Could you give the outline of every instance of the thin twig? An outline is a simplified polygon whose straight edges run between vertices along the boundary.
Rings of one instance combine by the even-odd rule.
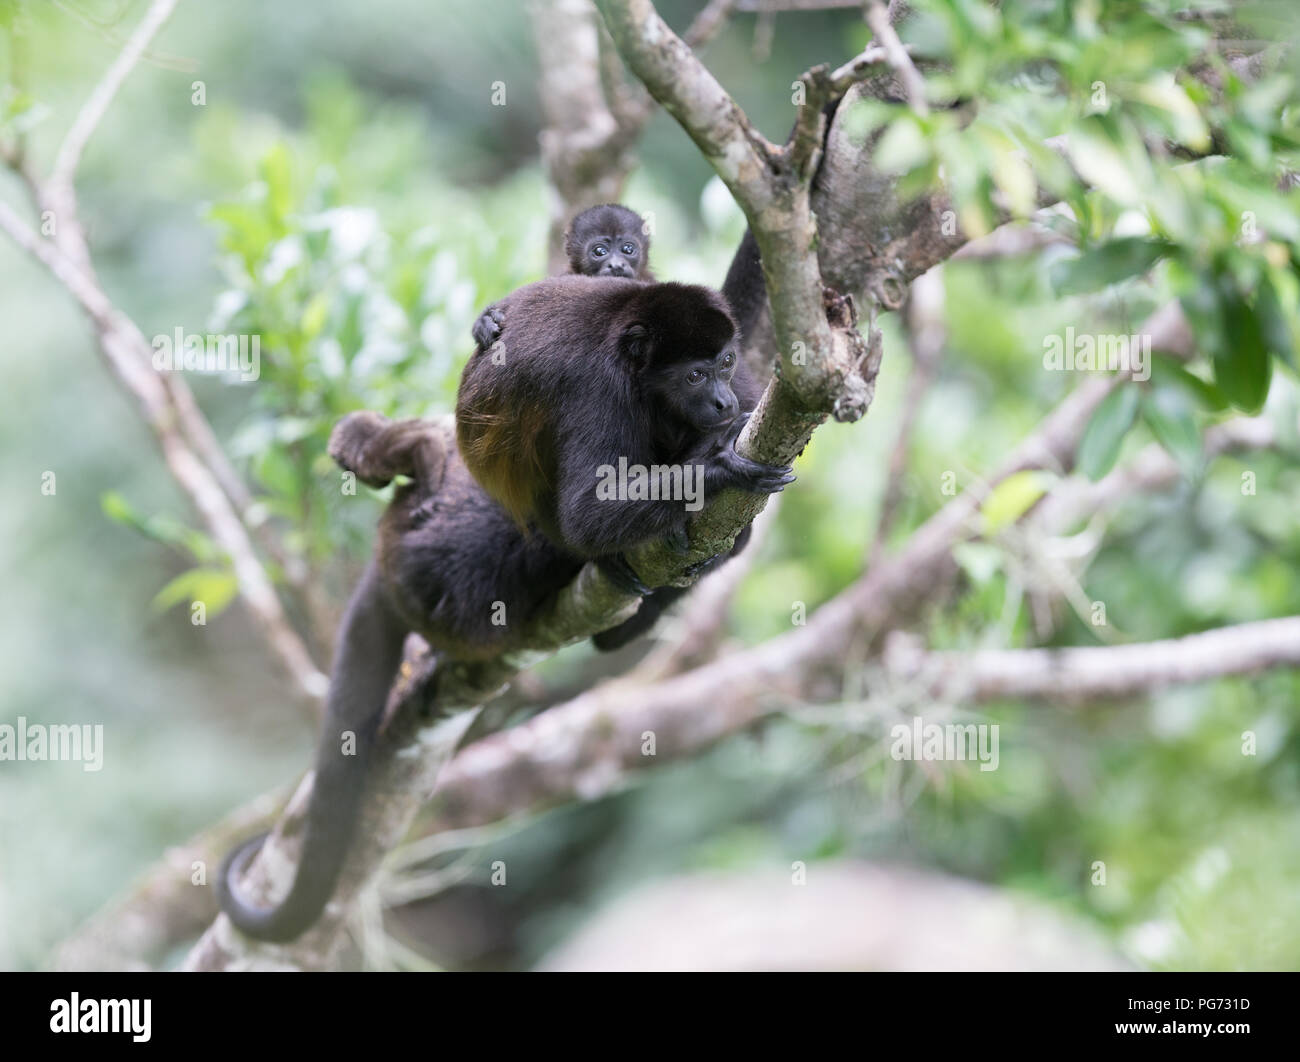
[[[117,20],[99,20],[88,15],[73,4],[58,0],[52,0],[55,6],[68,15],[98,33],[114,47],[121,47],[126,39],[116,28]],[[160,52],[152,49],[147,49],[142,53],[141,60],[164,69],[185,73],[192,73],[198,69],[198,62],[192,57]]]
[[[172,476],[191,499],[217,544],[229,557],[241,595],[274,652],[293,679],[303,697],[315,704],[323,697],[328,682],[289,623],[268,576],[258,561],[247,531],[214,476],[180,435],[168,392],[149,362],[150,346],[134,322],[117,310],[103,291],[66,254],[37,235],[5,202],[0,201],[0,229],[46,268],[72,294],[90,319],[101,351],[111,371],[135,401],[158,442]]]
[[[866,19],[875,36],[875,40],[883,47],[889,62],[898,75],[912,109],[920,116],[926,116],[929,112],[925,82],[892,25],[888,8],[878,0],[871,0],[866,11]]]
[[[709,0],[705,7],[697,14],[683,34],[683,39],[692,50],[698,50],[712,40],[725,24],[737,5],[737,0]]]
[[[907,311],[908,343],[913,358],[894,444],[891,453],[877,527],[868,556],[868,566],[878,563],[894,524],[902,499],[912,436],[921,405],[932,384],[946,338],[943,316],[944,291],[942,278],[937,269],[923,275],[911,284]]]
[[[157,33],[176,7],[177,0],[155,0],[150,8],[104,76],[89,96],[61,144],[50,177],[50,182],[57,194],[62,195],[62,190],[71,186],[83,149],[123,83]]]
[[[230,559],[240,593],[275,653],[308,703],[319,704],[328,683],[289,622],[267,574],[259,563],[246,526],[254,502],[235,473],[184,381],[158,374],[151,365],[151,347],[135,323],[117,310],[98,283],[77,208],[75,175],[83,150],[124,81],[175,8],[177,0],[155,0],[125,46],[88,97],[61,144],[49,179],[41,181],[14,152],[6,160],[24,181],[38,209],[55,211],[57,228],[53,242],[44,241],[5,204],[0,203],[0,228],[49,270],[80,303],[93,324],[100,349],[111,371],[135,400],[158,441],[173,477],[194,503],[215,541]],[[267,529],[257,532],[269,554],[280,563],[288,578],[302,577]]]

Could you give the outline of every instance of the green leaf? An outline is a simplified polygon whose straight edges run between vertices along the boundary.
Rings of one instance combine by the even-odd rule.
[[[1117,460],[1125,437],[1135,421],[1140,403],[1138,388],[1122,382],[1100,404],[1086,427],[1075,458],[1079,470],[1091,480],[1099,480],[1111,470]]]
[[[107,517],[115,522],[131,528],[154,541],[188,553],[197,561],[204,562],[216,557],[218,552],[214,543],[205,533],[185,525],[171,517],[164,515],[144,516],[119,493],[110,490],[101,495],[101,509]]]
[[[1209,130],[1202,115],[1183,87],[1177,83],[1171,72],[1161,72],[1147,82],[1133,86],[1131,92],[1139,101],[1168,112],[1171,117],[1175,138],[1185,145],[1197,151],[1209,150],[1210,142]]]
[[[1076,295],[1095,291],[1146,272],[1173,248],[1167,241],[1141,237],[1122,237],[1093,248],[1076,257],[1055,262],[1050,271],[1050,278],[1057,293],[1061,295]]]
[[[1032,169],[1027,158],[1012,138],[1003,131],[977,122],[973,128],[982,144],[987,158],[990,175],[1014,215],[1020,217],[1027,217],[1036,209],[1037,183]]]
[[[1056,477],[1050,473],[1040,470],[1024,470],[1013,474],[1001,482],[985,500],[981,508],[986,534],[991,534],[1015,522],[1029,510],[1050,488]]]
[[[1223,344],[1224,316],[1224,307],[1218,293],[1218,276],[1212,271],[1207,269],[1193,272],[1182,267],[1181,263],[1175,262],[1171,269],[1171,278],[1181,290],[1179,301],[1201,349],[1211,354]]]
[[[292,205],[292,170],[290,152],[284,143],[278,143],[268,151],[262,160],[261,167],[262,176],[267,188],[267,201],[273,218],[278,222],[283,222],[290,212]]]
[[[1200,474],[1203,454],[1202,438],[1194,417],[1194,405],[1188,392],[1178,387],[1158,387],[1144,395],[1142,406],[1143,418],[1159,442],[1174,459],[1188,479]]]
[[[871,135],[888,122],[902,110],[900,106],[866,98],[855,100],[844,107],[836,119],[837,123],[842,123],[845,132],[855,143],[864,144]]]
[[[106,516],[115,522],[142,531],[145,521],[123,496],[115,491],[106,491],[101,496],[101,509]]]
[[[931,158],[931,147],[913,116],[905,114],[892,121],[878,142],[872,159],[882,172],[897,174],[902,174],[920,166]]]
[[[162,612],[184,602],[202,602],[210,616],[216,615],[226,608],[237,592],[237,581],[230,570],[199,567],[183,572],[167,583],[154,597],[153,606]]]
[[[1232,405],[1248,413],[1257,413],[1264,405],[1270,385],[1272,361],[1266,347],[1259,320],[1239,294],[1234,291],[1226,294],[1223,300],[1223,340],[1214,348],[1213,361],[1216,382]]]
[[[1294,341],[1291,324],[1275,283],[1273,269],[1265,272],[1257,291],[1256,309],[1263,341],[1267,350],[1296,368]],[[1276,277],[1289,288],[1294,289],[1293,276],[1279,270]]]
[[[318,336],[326,323],[330,306],[330,302],[324,292],[318,292],[307,304],[302,313],[299,324],[299,328],[305,340],[311,340]]]
[[[1158,354],[1153,358],[1152,369],[1152,377],[1157,384],[1181,387],[1204,410],[1210,412],[1220,412],[1228,408],[1229,402],[1218,387],[1194,374],[1168,356]]]
[[[1135,207],[1142,201],[1150,168],[1140,142],[1111,115],[1090,115],[1081,120],[1068,137],[1069,156],[1076,169],[1088,183],[1099,189],[1118,203]]]

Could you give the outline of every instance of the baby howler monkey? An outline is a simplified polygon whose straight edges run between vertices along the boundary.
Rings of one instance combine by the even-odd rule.
[[[564,246],[571,273],[578,275],[627,278],[647,282],[656,280],[649,268],[650,233],[640,214],[620,204],[605,204],[586,209],[573,218],[565,234]],[[490,347],[499,338],[508,300],[501,300],[485,309],[473,326],[472,333],[477,345],[484,348]]]

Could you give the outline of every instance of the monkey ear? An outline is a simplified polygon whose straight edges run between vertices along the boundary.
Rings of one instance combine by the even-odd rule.
[[[648,329],[640,323],[633,323],[623,330],[619,338],[619,351],[637,371],[644,368],[649,364],[652,345],[651,337]]]

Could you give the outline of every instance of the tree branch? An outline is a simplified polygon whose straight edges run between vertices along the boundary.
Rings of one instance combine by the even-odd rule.
[[[889,461],[886,485],[882,498],[877,527],[868,556],[868,566],[874,566],[882,556],[902,499],[912,436],[920,408],[934,378],[947,336],[943,315],[944,301],[944,284],[940,272],[935,268],[912,283],[906,310],[908,337],[912,362],[894,444]]]
[[[807,628],[777,638],[773,675],[784,683],[767,682],[756,670],[766,666],[773,643],[722,658],[696,670],[644,687],[635,672],[552,708],[524,724],[461,749],[441,773],[430,773],[430,800],[419,818],[421,835],[485,825],[529,814],[564,801],[594,799],[624,783],[627,774],[690,756],[790,703],[832,695],[848,664],[864,661],[889,632],[910,623],[947,583],[953,544],[965,537],[987,484],[980,484],[931,517],[901,552],[884,558],[852,586],[812,615]],[[59,951],[60,968],[125,968],[157,961],[165,952],[198,933],[218,912],[210,889],[197,890],[167,862],[146,873],[124,899],[106,908]],[[1181,478],[1176,464],[1160,447],[1152,447],[1096,484],[1064,479],[1024,518],[1057,532],[1124,497],[1167,489]],[[1090,387],[1082,402],[1075,395],[1050,415],[993,477],[993,483],[1021,467],[1058,467],[1057,455],[1072,447],[1105,390]],[[1264,418],[1239,418],[1211,428],[1206,440],[1206,456],[1274,446],[1273,426]],[[233,837],[251,832],[266,819],[247,819],[250,809],[242,809],[181,847],[186,854],[214,866]],[[167,930],[127,940],[121,933],[104,940],[105,927],[151,918],[162,911]],[[798,662],[824,638],[836,638],[834,659],[804,666]],[[640,755],[647,731],[657,736],[656,756]],[[282,800],[275,794],[254,803],[262,815]],[[846,624],[858,623],[856,644],[843,638]]]
[[[50,177],[51,189],[61,198],[72,185],[83,150],[120,88],[154,37],[171,15],[178,0],[154,0],[146,14],[78,114],[59,148]]]
[[[925,83],[894,28],[886,5],[878,0],[871,0],[866,7],[866,20],[901,82],[911,107],[921,117],[929,114]]]
[[[240,594],[275,655],[295,683],[300,698],[317,705],[329,684],[290,624],[231,499],[232,483],[248,498],[183,382],[165,379],[150,366],[152,348],[136,325],[113,305],[96,280],[78,214],[73,178],[82,150],[131,69],[176,5],[174,0],[155,0],[123,51],[93,91],[60,148],[51,179],[42,183],[26,166],[19,169],[39,207],[56,211],[56,242],[43,241],[8,205],[0,202],[0,229],[48,270],[72,294],[88,316],[109,369],[132,398],[158,441],[171,475],[190,498],[216,542],[230,559]]]
[[[894,679],[918,684],[922,696],[965,702],[978,702],[1003,699],[1047,699],[1070,702],[1115,698],[1151,692],[1167,686],[1256,673],[1274,667],[1300,667],[1300,615],[1220,628],[1180,638],[1138,644],[1063,648],[926,652],[901,633],[888,639],[883,657],[887,673]]]
[[[645,122],[643,118],[634,131],[623,126],[606,102],[607,89],[601,80],[601,51],[596,11],[589,0],[538,0],[530,6],[540,69],[538,89],[545,124],[539,135],[542,163],[554,192],[550,208],[551,221],[548,248],[549,271],[556,274],[565,270],[563,239],[566,223],[577,211],[596,203],[619,201],[623,185],[636,159],[631,148]]]

